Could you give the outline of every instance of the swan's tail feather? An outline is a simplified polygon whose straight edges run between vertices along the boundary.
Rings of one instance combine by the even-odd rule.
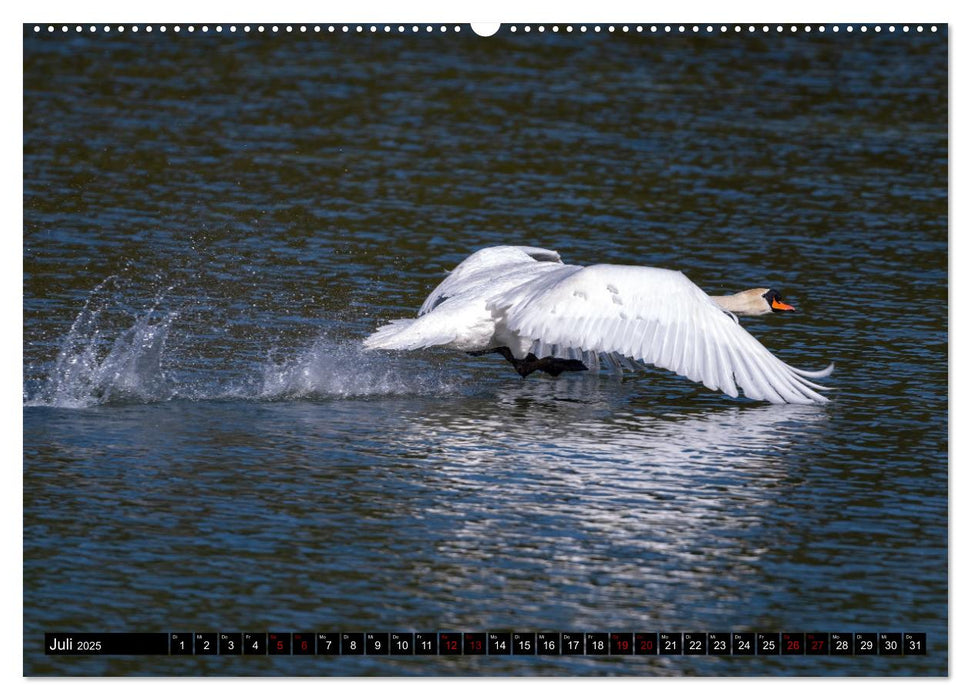
[[[448,323],[446,318],[444,323],[435,315],[426,315],[415,319],[402,319],[394,320],[378,329],[363,341],[365,349],[408,350],[413,350],[435,346],[450,345],[456,338],[456,333],[453,327]]]
[[[410,349],[414,340],[408,332],[414,324],[417,319],[398,319],[380,327],[363,341],[365,349],[381,349],[396,350]]]

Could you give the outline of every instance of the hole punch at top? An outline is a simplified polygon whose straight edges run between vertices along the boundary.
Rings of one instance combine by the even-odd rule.
[[[471,27],[474,33],[481,37],[488,37],[492,36],[498,32],[500,28],[500,23],[472,23]]]

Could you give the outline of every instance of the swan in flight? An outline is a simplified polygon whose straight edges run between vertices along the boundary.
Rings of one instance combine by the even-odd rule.
[[[772,288],[752,289],[728,296],[710,297],[679,271],[646,267],[604,264],[585,267],[563,264],[558,252],[529,246],[499,246],[480,249],[457,266],[426,299],[415,318],[390,321],[363,340],[367,349],[411,350],[439,345],[477,355],[499,353],[524,377],[537,370],[556,376],[565,371],[598,370],[602,363],[616,372],[646,364],[664,368],[737,398],[739,386],[750,399],[781,403],[822,403],[828,400],[817,391],[827,389],[809,380],[829,376],[834,365],[820,371],[802,371],[779,360],[739,324],[736,316],[795,311]]]

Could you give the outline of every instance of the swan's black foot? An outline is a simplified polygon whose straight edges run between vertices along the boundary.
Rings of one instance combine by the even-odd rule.
[[[502,347],[500,348],[494,348],[486,350],[474,351],[468,351],[467,354],[474,357],[484,356],[485,355],[494,353],[503,354],[503,350],[511,356],[511,353],[508,347]]]
[[[524,378],[536,371],[542,371],[555,377],[566,371],[587,371],[587,367],[584,363],[578,360],[549,357],[537,358],[532,352],[522,359],[515,358],[508,347],[504,346],[482,351],[470,351],[468,355],[479,356],[494,353],[500,354],[513,365],[517,372]]]
[[[516,366],[517,371],[525,378],[526,376],[534,371],[541,371],[555,377],[566,371],[585,371],[589,368],[581,361],[568,359],[556,358],[549,356],[537,359],[534,354],[530,354],[523,360],[518,362],[522,363]]]

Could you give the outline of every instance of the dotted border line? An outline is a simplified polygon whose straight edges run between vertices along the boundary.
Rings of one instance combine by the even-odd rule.
[[[63,33],[73,32],[78,33],[123,33],[127,31],[134,33],[171,32],[177,34],[181,32],[210,34],[214,33],[231,34],[235,33],[264,34],[296,33],[300,34],[313,33],[417,33],[421,32],[430,33],[437,31],[444,33],[450,31],[457,33],[465,30],[459,25],[318,25],[276,25],[250,24],[238,25],[234,24],[198,25],[194,24],[182,25],[60,25],[36,25],[32,27],[34,33],[54,33],[58,30]]]
[[[338,33],[405,34],[461,32],[466,31],[475,32],[458,25],[378,25],[374,24],[284,25],[242,24],[189,25],[74,25],[34,24],[33,29],[34,34],[62,32],[89,33],[165,33],[180,33],[225,34]],[[512,25],[502,25],[500,32],[517,33],[544,32],[560,33],[603,33],[700,34],[714,35],[731,33],[764,34],[777,33],[868,33],[924,32],[925,28],[934,33],[938,32],[937,25],[816,25],[710,25],[670,25]]]
[[[837,34],[842,30],[850,34],[855,30],[864,33],[871,31],[879,33],[885,30],[891,34],[899,30],[907,34],[913,28],[919,33],[925,30],[925,25],[767,25],[697,25],[676,25],[666,24],[664,25],[579,25],[578,30],[582,34],[591,31],[599,33],[605,30],[610,33],[620,32],[625,33],[645,33],[709,34],[728,33],[762,33],[767,34],[771,32],[782,33],[787,30],[791,33],[825,33],[829,31]],[[521,30],[527,34],[534,28],[530,25],[524,25]],[[569,33],[574,31],[574,26],[567,24],[563,30]],[[510,25],[507,30],[513,33],[518,31],[517,25]],[[547,28],[543,25],[537,25],[536,31],[543,33]],[[560,32],[560,25],[554,25],[549,28],[554,32]],[[938,32],[938,25],[929,25],[929,31]]]

